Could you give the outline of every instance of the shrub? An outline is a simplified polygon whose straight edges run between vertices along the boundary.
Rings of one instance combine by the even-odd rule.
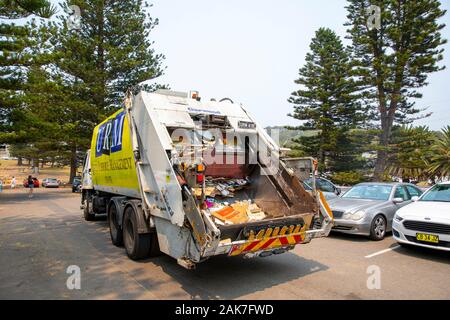
[[[357,171],[351,171],[349,172],[340,172],[336,173],[331,176],[331,180],[336,184],[341,185],[354,185],[368,180],[363,174]]]

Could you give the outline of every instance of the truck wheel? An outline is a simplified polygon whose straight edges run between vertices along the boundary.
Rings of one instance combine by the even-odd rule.
[[[112,243],[116,246],[119,247],[123,245],[123,235],[122,230],[119,225],[117,221],[117,210],[116,206],[114,202],[111,202],[111,205],[109,206],[108,215],[108,220],[111,239]]]
[[[138,234],[138,225],[136,215],[137,214],[131,206],[128,206],[125,210],[124,214],[123,229],[123,239],[127,255],[130,259],[134,260],[138,260],[143,259],[149,256],[150,252],[151,244],[151,234]]]
[[[93,221],[95,218],[95,213],[91,212],[93,211],[92,204],[90,197],[87,197],[85,201],[84,214],[84,219],[87,221]]]

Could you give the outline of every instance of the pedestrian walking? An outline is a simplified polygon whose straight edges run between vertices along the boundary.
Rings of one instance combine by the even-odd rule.
[[[3,182],[1,178],[0,180],[0,193],[2,192],[3,186]]]
[[[11,182],[11,189],[15,189],[16,185],[17,181],[16,183],[16,179],[13,175]]]
[[[29,197],[30,198],[34,197],[33,196],[34,185],[34,181],[31,175],[29,175],[28,179]]]

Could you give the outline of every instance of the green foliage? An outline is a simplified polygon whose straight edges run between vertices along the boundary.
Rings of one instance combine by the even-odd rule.
[[[428,177],[427,166],[431,156],[431,148],[435,139],[435,135],[425,126],[418,127],[406,126],[394,127],[389,148],[389,153],[388,160],[389,164],[387,173],[404,179],[407,178],[422,179]]]
[[[147,13],[148,6],[141,0],[111,1],[80,0],[64,2],[61,6],[69,14],[69,5],[78,5],[81,9],[81,28],[77,30],[69,30],[65,16],[60,16],[54,21],[31,22],[27,25],[15,30],[18,40],[10,45],[12,49],[3,48],[0,63],[9,63],[12,68],[2,68],[0,77],[4,90],[0,90],[0,100],[2,104],[0,124],[1,128],[0,141],[17,145],[15,154],[36,159],[57,160],[63,162],[69,162],[71,166],[71,178],[75,175],[79,153],[89,148],[93,129],[95,125],[121,106],[125,91],[130,88],[152,90],[158,86],[149,82],[162,74],[163,70],[161,64],[164,57],[154,52],[149,36],[152,29],[158,24],[158,20],[153,18]],[[15,54],[8,54],[13,48]]]
[[[0,0],[0,17],[4,17],[14,19],[27,17],[33,14],[41,17],[48,18],[52,16],[56,12],[56,8],[48,1],[44,0]]]
[[[357,171],[351,171],[347,172],[343,171],[345,172],[338,172],[333,174],[330,178],[335,184],[342,185],[349,185],[351,186],[360,183],[368,181],[368,180],[361,172]]]
[[[432,154],[428,162],[428,172],[433,176],[444,177],[448,177],[450,174],[450,126],[448,126],[443,129],[441,134],[437,137],[431,149],[432,150]]]
[[[3,19],[0,23],[0,34],[2,38],[0,44],[0,142],[12,142],[23,139],[22,133],[15,129],[12,120],[17,109],[23,108],[23,91],[28,68],[36,63],[35,51],[29,49],[36,45],[36,40],[33,36],[34,23],[29,23],[25,25],[17,25],[10,19],[23,18],[27,17],[33,14],[48,17],[54,13],[54,9],[48,1],[38,0],[10,1],[4,0],[0,0],[0,15]]]
[[[300,78],[294,82],[300,85],[300,89],[292,93],[288,101],[294,105],[294,113],[289,115],[296,119],[305,121],[303,125],[297,128],[304,130],[313,130],[319,133],[311,137],[307,136],[300,137],[294,141],[299,143],[303,152],[318,159],[321,170],[336,169],[353,159],[348,136],[350,130],[365,121],[364,109],[358,102],[355,92],[357,88],[351,77],[350,55],[348,51],[343,45],[339,37],[330,29],[322,28],[317,31],[310,45],[310,52],[305,56],[306,63],[299,71]]]
[[[164,57],[154,51],[150,37],[150,31],[158,25],[158,19],[154,19],[146,13],[149,6],[141,0],[109,1],[79,0],[75,1],[67,1],[63,7],[68,13],[69,4],[79,5],[82,15],[81,30],[69,30],[64,19],[60,20],[54,33],[60,59],[57,60],[57,65],[64,75],[70,77],[69,83],[80,95],[83,101],[93,105],[99,113],[99,118],[103,119],[113,111],[119,108],[123,100],[125,92],[130,88],[151,90],[158,86],[147,83],[163,74],[163,70],[161,65]]]
[[[378,122],[381,130],[379,141],[383,148],[379,148],[375,173],[375,178],[379,178],[386,169],[388,153],[387,148],[390,142],[391,131],[395,122],[402,124],[411,123],[415,118],[411,116],[425,110],[415,106],[414,99],[421,98],[422,94],[417,90],[427,84],[428,74],[444,69],[437,64],[443,59],[443,50],[442,45],[447,42],[442,37],[440,31],[445,27],[438,20],[445,15],[445,10],[440,9],[441,3],[437,0],[423,0],[409,1],[387,0],[348,0],[348,37],[352,40],[354,57],[354,74],[364,89],[365,102],[371,107],[371,118]],[[372,4],[381,7],[381,28],[369,30],[367,24],[369,17],[367,10]]]

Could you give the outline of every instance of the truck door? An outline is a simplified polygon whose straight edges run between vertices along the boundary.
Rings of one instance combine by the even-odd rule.
[[[82,180],[82,185],[83,189],[92,189],[93,187],[91,171],[90,160],[90,150],[88,150],[85,155],[83,163]]]

